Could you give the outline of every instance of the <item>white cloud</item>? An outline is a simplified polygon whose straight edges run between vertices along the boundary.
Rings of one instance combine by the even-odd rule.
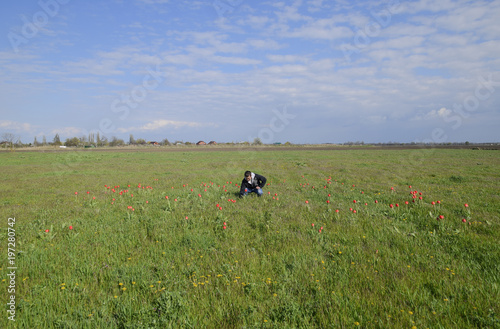
[[[34,126],[29,123],[25,123],[7,120],[0,120],[0,129],[8,131],[23,132],[31,132],[34,130]]]
[[[120,133],[126,133],[134,131],[154,131],[168,127],[173,127],[171,128],[177,129],[186,127],[191,128],[210,127],[217,126],[212,123],[206,123],[183,121],[176,121],[172,120],[158,119],[138,127],[121,128],[117,129]]]

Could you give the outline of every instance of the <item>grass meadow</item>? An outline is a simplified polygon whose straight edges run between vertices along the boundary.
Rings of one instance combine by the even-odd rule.
[[[9,298],[8,228],[15,228],[15,253],[11,255],[17,268],[15,282],[15,322],[8,319],[7,305],[0,317],[0,328],[500,328],[500,196],[500,156],[498,151],[433,149],[425,150],[265,150],[248,148],[239,150],[183,151],[174,152],[104,151],[0,152],[1,188],[0,296],[5,306]],[[251,195],[241,199],[237,196],[245,169],[268,177],[263,198]],[[15,216],[15,224],[9,226],[8,220]]]

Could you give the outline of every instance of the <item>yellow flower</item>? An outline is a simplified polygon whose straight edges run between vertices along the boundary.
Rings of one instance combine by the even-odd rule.
[[[64,290],[66,288],[63,286],[62,285],[61,290]]]
[[[123,287],[122,290],[124,291],[128,288],[125,287]]]
[[[115,295],[114,298],[118,298],[119,297]]]
[[[132,282],[132,283],[134,286],[136,282]]]
[[[119,286],[122,286],[123,284],[124,283],[119,283]]]
[[[361,324],[358,322],[353,323],[357,326],[359,326]]]

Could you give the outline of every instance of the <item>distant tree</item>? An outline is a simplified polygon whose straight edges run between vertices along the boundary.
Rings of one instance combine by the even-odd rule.
[[[64,144],[65,146],[70,147],[75,147],[79,145],[80,143],[80,139],[76,137],[72,137],[74,138],[67,138]]]
[[[37,137],[36,136],[34,137],[33,146],[35,146],[36,147],[40,145],[41,144],[37,141]]]
[[[56,133],[56,134],[53,140],[53,145],[58,146],[62,145],[61,141],[60,140],[59,134]]]
[[[95,134],[91,132],[90,134],[89,132],[88,139],[88,144],[90,145],[94,145],[94,146],[96,145],[95,138]]]
[[[136,144],[141,145],[145,145],[147,142],[143,139],[137,139],[136,142]]]
[[[19,138],[14,135],[15,134],[9,133],[4,133],[2,136],[2,142],[4,142],[12,149],[14,145],[19,143]]]
[[[103,136],[101,137],[98,133],[97,138],[97,145],[95,146],[101,147],[106,146],[108,145],[108,141],[107,137]]]
[[[190,142],[185,142],[185,145],[192,145],[192,143]]]
[[[129,145],[133,145],[137,143],[132,134],[130,134],[129,139]]]
[[[45,146],[47,145],[47,143],[45,135],[44,135],[42,139],[42,145]]]
[[[252,145],[261,145],[263,144],[260,138],[257,137],[257,139],[256,137],[252,143]]]
[[[167,138],[166,138],[162,140],[161,145],[170,146],[171,144]]]
[[[109,143],[109,146],[115,147],[116,146],[121,146],[125,145],[125,142],[121,139],[119,139],[116,137],[114,135]]]

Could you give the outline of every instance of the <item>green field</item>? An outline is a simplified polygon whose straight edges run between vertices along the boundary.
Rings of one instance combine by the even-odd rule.
[[[500,328],[500,228],[500,152],[484,150],[380,150],[376,149],[269,151],[248,148],[240,150],[213,150],[209,152],[170,152],[108,151],[0,152],[1,188],[1,299],[5,306],[0,319],[0,328]],[[252,195],[238,199],[239,185],[247,169],[266,176],[268,183],[261,198]],[[9,299],[15,296],[15,322],[8,319]],[[15,293],[9,293],[11,268],[15,265]],[[16,250],[9,255],[9,237]]]

